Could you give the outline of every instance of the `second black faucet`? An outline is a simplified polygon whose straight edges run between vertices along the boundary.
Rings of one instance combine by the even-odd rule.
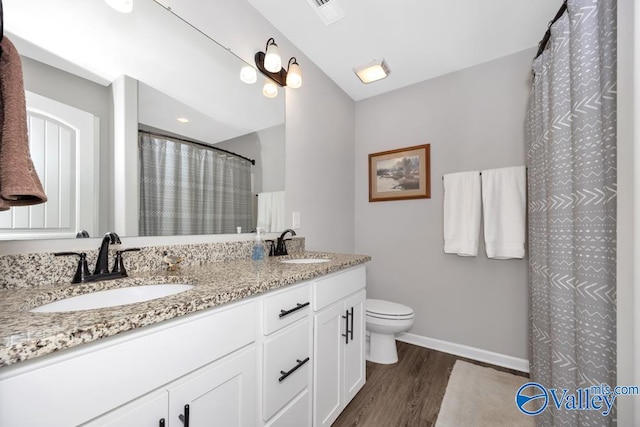
[[[286,234],[291,233],[291,236],[296,236],[296,235],[295,231],[291,229],[286,229],[277,239],[275,249],[273,252],[274,257],[275,256],[288,255],[288,251],[287,250],[285,241],[291,239],[285,239]]]

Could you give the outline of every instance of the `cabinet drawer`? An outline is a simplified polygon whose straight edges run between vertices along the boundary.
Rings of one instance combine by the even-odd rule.
[[[263,416],[265,421],[270,418],[297,394],[309,386],[311,361],[311,332],[309,319],[304,319],[276,334],[264,342],[263,375]]]
[[[277,415],[264,426],[266,427],[311,427],[311,396],[309,391],[305,390],[290,403]]]
[[[304,284],[296,287],[293,289],[278,293],[272,296],[265,297],[264,302],[264,334],[267,335],[272,333],[309,315],[310,309],[310,288],[308,284]]]
[[[364,289],[366,285],[366,271],[364,266],[342,272],[316,280],[313,284],[313,310],[317,311],[334,303],[361,289]]]

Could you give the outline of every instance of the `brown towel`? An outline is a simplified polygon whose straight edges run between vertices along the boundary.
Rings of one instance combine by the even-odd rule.
[[[6,210],[13,206],[33,205],[46,202],[47,198],[34,167],[30,154],[27,130],[26,107],[21,59],[14,45],[5,35],[0,43],[2,51],[0,58],[0,123],[1,127],[0,140],[0,210]]]

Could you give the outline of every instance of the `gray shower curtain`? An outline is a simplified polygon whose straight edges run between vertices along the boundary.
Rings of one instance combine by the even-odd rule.
[[[616,0],[568,0],[566,13],[551,27],[551,37],[548,47],[533,63],[534,78],[526,124],[528,149],[529,281],[530,300],[530,363],[532,379],[548,388],[575,390],[601,384],[615,386],[616,378],[616,52]],[[614,426],[615,412],[605,417],[599,411],[557,409],[551,401],[549,407],[535,418],[539,426]]]
[[[251,163],[245,159],[212,149],[140,131],[139,138],[140,170],[140,206],[139,229],[141,236],[236,233],[236,227],[241,227],[245,231],[251,231],[252,222]]]

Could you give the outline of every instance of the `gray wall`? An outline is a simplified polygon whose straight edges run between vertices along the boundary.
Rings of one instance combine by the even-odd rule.
[[[298,89],[286,89],[286,164],[285,177],[287,196],[287,225],[291,226],[291,212],[298,211],[301,215],[301,228],[297,231],[306,238],[306,247],[311,250],[320,250],[340,252],[354,252],[354,137],[355,103],[309,59],[246,2],[226,2],[222,0],[213,0],[203,5],[202,22],[194,21],[194,25],[216,29],[209,34],[221,44],[249,63],[253,63],[254,54],[258,51],[264,51],[265,43],[270,37],[274,37],[283,58],[296,57],[303,72],[303,86]]]
[[[262,130],[258,132],[260,143],[260,158],[264,166],[262,170],[262,184],[261,191],[266,192],[280,191],[285,190],[286,146],[285,126],[281,125]]]
[[[522,52],[359,102],[356,106],[356,156],[355,169],[356,207],[356,252],[373,256],[368,273],[368,296],[399,302],[415,308],[415,325],[410,333],[527,359],[527,260],[488,260],[481,243],[478,257],[469,258],[443,253],[442,175],[450,172],[477,170],[525,164],[524,122],[534,49]],[[431,143],[431,199],[368,203],[368,154],[425,143]]]
[[[248,158],[256,160],[256,164],[253,166],[254,180],[254,191],[257,193],[263,192],[280,191],[285,189],[285,128],[284,124],[251,133],[235,138],[215,144],[215,147],[223,149],[239,154]]]

